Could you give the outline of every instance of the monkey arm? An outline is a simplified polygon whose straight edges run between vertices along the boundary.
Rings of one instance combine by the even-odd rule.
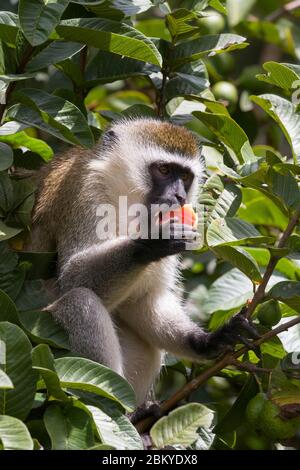
[[[65,262],[61,268],[59,278],[59,284],[62,292],[66,292],[73,288],[80,287],[85,287],[94,291],[101,299],[106,308],[110,311],[117,307],[123,300],[127,298],[134,289],[139,279],[139,275],[143,270],[145,266],[140,260],[139,248],[134,241],[125,237],[106,241],[101,244],[95,244],[73,255]]]
[[[123,316],[133,329],[149,343],[161,349],[168,351],[177,356],[185,357],[193,360],[200,361],[204,359],[211,359],[216,357],[233,347],[236,343],[244,340],[244,335],[251,338],[257,337],[256,331],[242,315],[237,315],[229,322],[214,332],[206,332],[188,317],[180,301],[172,292],[154,302],[150,299],[143,301],[143,311],[141,315],[141,307],[128,306],[128,313]]]

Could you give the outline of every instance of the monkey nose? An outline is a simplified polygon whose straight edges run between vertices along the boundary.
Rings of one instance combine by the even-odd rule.
[[[177,200],[181,207],[183,207],[184,206],[186,202],[186,198],[179,194],[175,194],[175,196]]]

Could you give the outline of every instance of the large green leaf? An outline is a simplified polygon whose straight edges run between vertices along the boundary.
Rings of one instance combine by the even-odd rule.
[[[263,236],[258,232],[254,226],[240,219],[228,217],[223,219],[215,219],[209,226],[207,232],[207,242],[209,246],[213,247],[221,245],[240,245],[248,243],[264,243],[272,240],[272,237]]]
[[[215,174],[208,178],[208,179],[203,186],[199,198],[199,203],[204,207],[205,219],[206,223],[209,223],[216,219],[234,216],[240,205],[242,200],[242,195],[241,191],[237,185],[230,183],[224,185],[220,177]]]
[[[265,225],[278,228],[283,231],[287,226],[288,222],[288,218],[282,212],[274,202],[266,197],[266,195],[255,189],[249,188],[242,188],[243,198],[243,203],[240,207],[237,215],[242,219],[254,225]]]
[[[256,2],[256,0],[226,0],[226,5],[228,17],[228,20],[230,27],[234,27],[237,25],[247,17],[248,13],[249,13]]]
[[[218,246],[213,249],[213,251],[217,256],[223,260],[227,261],[245,274],[253,281],[260,282],[262,278],[258,265],[256,261],[248,252],[243,249],[239,247],[225,246]]]
[[[74,144],[81,145],[87,148],[91,148],[94,144],[93,136],[85,118],[80,110],[72,103],[57,96],[51,95],[39,89],[34,89],[28,88],[16,93],[16,96],[20,102],[25,104],[19,104],[15,105],[8,110],[7,115],[12,118],[20,121],[26,124],[32,125],[41,129],[69,143]]]
[[[47,388],[49,395],[53,397],[58,400],[66,401],[68,398],[64,391],[62,390],[58,376],[55,369],[54,361],[54,357],[49,347],[45,344],[41,344],[32,349],[32,364],[34,369],[40,373]]]
[[[2,143],[0,137],[0,171],[3,171],[7,169],[12,165],[13,161],[13,153],[11,147],[5,143]]]
[[[48,312],[44,311],[32,311],[18,312],[16,306],[9,296],[2,290],[0,290],[0,321],[7,321],[20,326],[34,343],[46,343],[53,347],[60,349],[70,349],[67,333],[59,327]]]
[[[147,74],[147,69],[144,62],[133,59],[132,58],[124,57],[105,51],[99,51],[89,63],[86,69],[85,77],[88,87],[103,83],[108,83],[112,81],[124,79],[132,76],[145,75]]]
[[[7,322],[0,322],[0,340],[5,344],[5,363],[1,365],[3,369],[8,375],[13,383],[15,389],[9,390],[0,390],[0,412],[3,414],[8,414],[24,420],[31,409],[35,395],[36,385],[36,372],[32,369],[31,352],[31,345],[25,333],[17,326]]]
[[[157,65],[161,65],[162,60],[160,54],[151,40],[135,29],[125,24],[110,20],[98,18],[80,18],[78,19],[63,20],[57,27],[56,31],[60,37],[71,41],[82,42],[88,45],[123,56],[128,57]]]
[[[206,112],[196,111],[193,114],[201,121],[217,136],[219,140],[231,149],[232,149],[236,156],[237,160],[241,163],[252,161],[256,160],[256,159],[247,136],[243,129],[229,116],[222,114],[215,114]]]
[[[54,41],[52,42],[38,53],[28,62],[26,66],[26,70],[30,72],[42,69],[50,65],[55,64],[71,57],[76,54],[82,49],[83,49],[84,45],[67,41],[60,40],[58,41]]]
[[[20,24],[26,38],[32,46],[37,46],[46,41],[59,22],[62,15],[70,0],[53,0],[49,1],[45,0],[19,0],[19,14]]]
[[[291,147],[294,156],[296,160],[300,159],[300,115],[297,111],[296,106],[286,99],[276,95],[270,94],[265,94],[258,96],[252,96],[251,99],[263,109],[278,123]]]
[[[0,135],[0,142],[4,142],[11,145],[15,148],[21,147],[25,147],[35,153],[39,155],[46,161],[50,160],[53,156],[53,152],[50,146],[44,141],[30,136],[25,131],[21,131],[14,134],[4,135]],[[0,144],[0,155],[1,153],[1,146],[6,144]],[[26,158],[26,156],[23,157]],[[1,165],[1,159],[0,162]]]
[[[67,333],[54,321],[50,313],[45,311],[37,311],[33,310],[19,313],[19,317],[22,327],[26,332],[32,341],[37,344],[42,343],[46,343],[53,347],[61,349],[70,349],[70,347]]]
[[[269,291],[268,296],[275,299],[280,301],[286,304],[292,308],[296,311],[300,313],[300,282],[296,281],[282,281],[277,284]]]
[[[258,384],[255,379],[251,375],[245,383],[240,393],[235,401],[221,420],[216,426],[213,431],[218,435],[220,435],[234,431],[240,426],[244,423],[245,417],[245,413],[248,403],[259,391]]]
[[[0,370],[0,389],[13,389],[14,387],[12,382],[8,375],[1,369]]]
[[[68,406],[63,408],[56,404],[48,406],[44,415],[44,421],[47,431],[50,436],[52,445],[52,450],[76,450],[87,449],[94,445],[94,441],[91,417],[84,411],[74,406]]]
[[[87,359],[70,357],[55,359],[55,367],[62,386],[72,389],[77,389],[95,393],[120,403],[125,409],[130,411],[134,409],[135,405],[135,399],[133,390],[126,380],[110,369],[93,361]]]
[[[198,435],[197,430],[203,427],[207,429],[211,428],[214,416],[214,412],[205,406],[198,403],[189,403],[189,404],[181,406],[173,411],[167,416],[162,418],[151,428],[150,435],[156,448],[163,448],[169,445],[179,445],[188,446],[197,440]]]
[[[165,89],[165,99],[168,100],[179,96],[183,96],[193,94],[197,94],[202,92],[209,87],[209,82],[207,70],[205,65],[202,60],[198,60],[191,63],[184,64],[180,67],[175,70],[170,79],[166,84]]]
[[[247,276],[237,269],[232,269],[219,277],[216,281],[214,281],[208,290],[205,302],[204,301],[203,308],[206,313],[222,312],[227,312],[233,309],[237,309],[246,303],[246,301],[253,297],[253,283],[249,280]],[[277,273],[274,273],[269,282],[270,287],[285,278]]]
[[[183,62],[189,62],[196,60],[212,53],[215,54],[225,52],[227,52],[246,47],[245,38],[235,34],[223,33],[225,34],[213,35],[208,35],[189,41],[183,42],[173,48],[169,58],[169,63],[173,66]]]
[[[4,450],[33,450],[34,444],[29,432],[27,428],[24,423],[18,419],[11,416],[0,415],[0,441],[2,445]]]
[[[143,450],[143,443],[137,431],[130,421],[116,406],[112,406],[108,400],[102,399],[98,401],[97,406],[91,405],[84,405],[92,417],[98,433],[99,437],[103,443],[114,447],[120,450]]]
[[[15,228],[7,226],[4,222],[0,220],[0,242],[7,240],[14,237],[16,235],[22,231],[23,230],[19,228]]]
[[[300,69],[298,75],[290,64],[285,64],[279,63],[272,61],[264,63],[263,66],[267,73],[266,75],[262,74],[257,75],[257,78],[262,81],[275,85],[287,91],[290,91],[294,89],[294,85],[300,78]]]
[[[19,26],[18,23],[18,16],[15,14],[11,12],[7,11],[0,11],[0,39],[7,43],[14,44],[16,40],[17,35]]]

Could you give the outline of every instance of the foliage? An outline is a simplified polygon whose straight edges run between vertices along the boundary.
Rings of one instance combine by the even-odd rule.
[[[300,328],[297,317],[300,312],[299,218],[300,104],[300,31],[297,21],[300,11],[299,2],[240,0],[127,1],[43,0],[2,0],[0,15],[0,400],[0,449],[90,449],[97,448],[142,449],[142,438],[125,413],[135,408],[135,398],[131,385],[105,366],[71,355],[67,336],[42,309],[48,304],[42,280],[52,277],[56,253],[25,253],[24,243],[30,224],[35,188],[18,170],[35,170],[51,159],[54,153],[71,145],[91,149],[108,124],[121,116],[158,116],[187,127],[201,136],[208,175],[199,200],[204,234],[202,247],[184,259],[188,309],[195,319],[215,329],[245,305],[263,339],[254,352],[245,348],[213,372],[208,367],[169,357],[156,389],[157,397],[165,401],[165,411],[176,408],[148,429],[155,449],[165,447],[204,449],[269,449],[278,446],[276,435],[265,432],[262,424],[259,435],[245,420],[246,406],[260,392],[277,403],[270,408],[286,420],[299,414],[300,396],[299,370],[292,361],[292,351],[300,351]],[[258,305],[271,300],[268,306],[276,304],[276,321],[284,322],[295,318],[294,326],[284,334],[272,330],[269,322],[259,322]],[[202,388],[191,389],[181,407],[171,400],[174,392],[197,377]],[[294,436],[288,445],[300,448],[299,434]]]

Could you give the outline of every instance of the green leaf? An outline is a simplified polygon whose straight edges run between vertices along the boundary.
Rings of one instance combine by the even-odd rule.
[[[166,84],[165,89],[165,99],[169,100],[176,97],[181,96],[200,93],[209,87],[209,83],[208,74],[205,64],[200,60],[191,63],[185,64],[175,70],[172,75],[173,75]]]
[[[61,382],[62,387],[67,387],[71,389],[77,389],[95,393],[120,403],[127,411],[132,411],[135,406],[135,400],[134,393],[132,388],[123,377],[119,376],[117,373],[106,367],[90,360],[81,358],[67,357],[55,360],[55,367]]]
[[[252,8],[256,2],[256,0],[242,0],[244,1],[236,0],[227,0],[226,5],[228,17],[229,26],[231,27],[235,27],[237,25],[247,17]]]
[[[16,306],[8,295],[2,290],[0,290],[0,321],[7,321],[22,327],[30,338],[35,343],[46,343],[53,347],[60,349],[70,349],[70,347],[67,333],[59,327],[52,317],[50,313],[45,311],[32,311],[18,312]],[[1,282],[2,287],[3,282]]]
[[[229,116],[222,114],[215,114],[199,111],[195,111],[193,114],[201,121],[217,136],[220,141],[233,150],[239,162],[242,163],[256,160],[256,159],[247,136],[241,127]]]
[[[0,322],[0,340],[5,344],[5,362],[1,366],[10,378],[15,388],[11,390],[0,390],[0,412],[3,414],[8,414],[24,420],[30,411],[33,403],[36,387],[36,372],[32,369],[31,352],[31,345],[25,333],[17,326],[7,322]]]
[[[253,377],[249,377],[242,389],[239,395],[233,404],[222,419],[216,426],[213,431],[218,435],[220,435],[234,431],[245,422],[245,413],[248,403],[259,391],[258,385],[256,381]]]
[[[19,0],[19,14],[20,24],[26,38],[32,46],[37,46],[46,41],[59,22],[62,15],[65,9],[69,4],[69,0],[51,0],[50,2],[46,0]]]
[[[254,226],[240,219],[227,217],[223,219],[215,219],[209,226],[207,232],[207,244],[212,247],[230,244],[231,246],[249,243],[263,243],[274,240],[271,237],[263,236],[258,232]]]
[[[15,44],[19,26],[18,23],[18,15],[8,11],[0,11],[0,39],[10,44]]]
[[[296,106],[287,100],[276,95],[268,94],[257,96],[251,96],[251,99],[263,109],[278,123],[291,147],[294,156],[296,160],[300,159],[300,115],[297,111]]]
[[[18,262],[18,258],[17,254],[9,249],[6,243],[0,243],[0,274],[4,274],[11,271],[17,266]]]
[[[0,173],[0,207],[6,214],[12,207],[14,202],[14,198],[12,181],[9,175],[5,172],[6,173]]]
[[[44,161],[49,161],[53,156],[53,152],[51,148],[45,141],[30,136],[24,131],[22,131],[17,133],[4,136],[5,135],[0,135],[0,142],[4,142],[9,144],[15,148],[21,147],[25,147],[35,153],[41,156]],[[1,146],[6,144],[0,144],[0,153],[1,151]],[[26,156],[23,157],[26,158]]]
[[[208,290],[206,299],[203,305],[203,308],[206,313],[223,312],[227,312],[234,309],[237,309],[244,305],[247,301],[253,297],[253,285],[246,275],[237,269],[232,269],[224,274],[214,281]],[[284,279],[284,277],[275,272],[268,283],[271,286]]]
[[[2,444],[4,450],[33,450],[34,444],[29,432],[27,428],[23,422],[11,416],[0,415],[0,441]]]
[[[300,78],[300,69],[298,75],[289,64],[285,64],[279,63],[272,61],[263,64],[263,68],[267,71],[267,75],[261,74],[257,75],[257,78],[260,80],[283,89],[287,91],[290,91],[294,89],[294,85]]]
[[[197,430],[200,428],[210,429],[211,428],[214,416],[214,412],[205,406],[198,403],[189,403],[189,404],[181,406],[173,411],[167,416],[162,418],[151,428],[150,433],[151,438],[156,448],[160,449],[170,445],[178,445],[189,446],[198,439]]]
[[[97,53],[87,66],[85,76],[86,81],[89,88],[98,84],[106,83],[127,78],[132,76],[147,75],[147,69],[144,62],[110,53],[111,52],[102,51]]]
[[[80,145],[87,148],[93,147],[94,143],[93,136],[85,118],[79,109],[72,103],[59,97],[51,95],[41,90],[35,89],[27,88],[20,91],[15,94],[19,101],[27,106],[20,104],[15,105],[8,110],[7,115],[22,122],[39,128],[69,143]]]
[[[76,19],[64,20],[57,26],[56,31],[61,38],[76,42],[82,42],[88,45],[123,56],[128,57],[157,65],[161,65],[162,61],[161,56],[151,40],[135,29],[125,24],[106,19],[96,18],[85,18],[81,19]]]
[[[253,281],[260,282],[262,278],[258,265],[254,258],[248,253],[243,249],[238,247],[224,246],[219,247],[214,247],[213,251],[217,256],[223,260],[227,261],[242,272]]]
[[[276,227],[283,231],[287,227],[288,219],[274,202],[266,197],[266,195],[255,189],[247,188],[248,187],[242,189],[243,195],[243,203],[240,207],[237,215],[242,219],[252,224],[257,225]]]
[[[13,389],[14,387],[12,382],[8,375],[1,369],[0,370],[0,389]]]
[[[237,185],[229,183],[224,185],[220,177],[215,174],[208,178],[208,179],[205,183],[199,197],[199,204],[203,205],[205,213],[205,219],[207,223],[214,221],[212,220],[228,217],[233,217],[241,204],[242,196],[241,191]]]
[[[7,240],[14,237],[16,235],[22,231],[23,230],[19,228],[15,228],[7,226],[4,222],[0,220],[0,242]]]
[[[279,334],[280,339],[283,344],[285,351],[292,353],[299,352],[300,330],[300,325],[298,324],[293,327]],[[297,372],[296,372],[299,378],[299,364],[295,363],[295,361],[293,361],[293,365]],[[289,321],[297,317],[290,317],[290,318],[282,320],[280,324],[284,324],[287,320]]]
[[[271,168],[268,174],[268,182],[270,186],[270,191],[274,192],[284,203],[287,209],[290,210],[298,204],[300,200],[300,193],[297,181],[295,177],[289,172],[285,174],[282,174],[275,170]]]
[[[166,24],[170,32],[172,37],[175,42],[180,39],[188,38],[192,36],[197,32],[199,33],[198,16],[195,12],[180,8],[171,13],[166,16]]]
[[[32,349],[32,362],[33,368],[39,372],[42,377],[47,388],[49,394],[53,397],[58,400],[67,401],[68,397],[62,389],[61,387],[59,378],[55,369],[54,361],[54,357],[49,347],[45,344],[41,344]]]
[[[36,311],[32,310],[19,313],[19,319],[22,326],[32,341],[37,344],[44,343],[48,344],[52,347],[60,349],[70,349],[69,339],[67,334],[53,319],[50,313],[46,311]]]
[[[247,44],[244,37],[235,34],[223,33],[225,34],[213,35],[207,35],[190,41],[186,41],[179,44],[173,48],[169,58],[169,62],[171,66],[177,65],[183,62],[190,62],[202,58],[207,55],[211,56],[219,53],[232,51],[237,49],[241,49],[247,47]]]
[[[143,450],[143,443],[137,431],[128,418],[115,406],[111,406],[111,402],[107,402],[106,400],[101,400],[96,406],[88,405],[84,405],[92,417],[98,433],[99,437],[103,443],[114,447],[119,450]]]
[[[300,309],[300,282],[294,281],[282,281],[277,284],[269,291],[268,296],[275,299],[280,301],[286,304],[298,312]]]
[[[47,431],[50,436],[52,445],[52,450],[74,450],[87,449],[94,445],[94,439],[91,419],[85,411],[74,406],[70,406],[63,408],[56,404],[48,406],[44,415],[44,421]]]
[[[60,40],[58,41],[54,41],[52,42],[38,53],[28,62],[26,66],[26,70],[30,72],[39,70],[62,61],[70,58],[79,52],[85,47],[84,45],[67,41]]]
[[[7,144],[0,142],[0,171],[3,171],[7,169],[12,165],[13,161],[13,153],[11,148]],[[1,137],[0,139],[1,141]]]

